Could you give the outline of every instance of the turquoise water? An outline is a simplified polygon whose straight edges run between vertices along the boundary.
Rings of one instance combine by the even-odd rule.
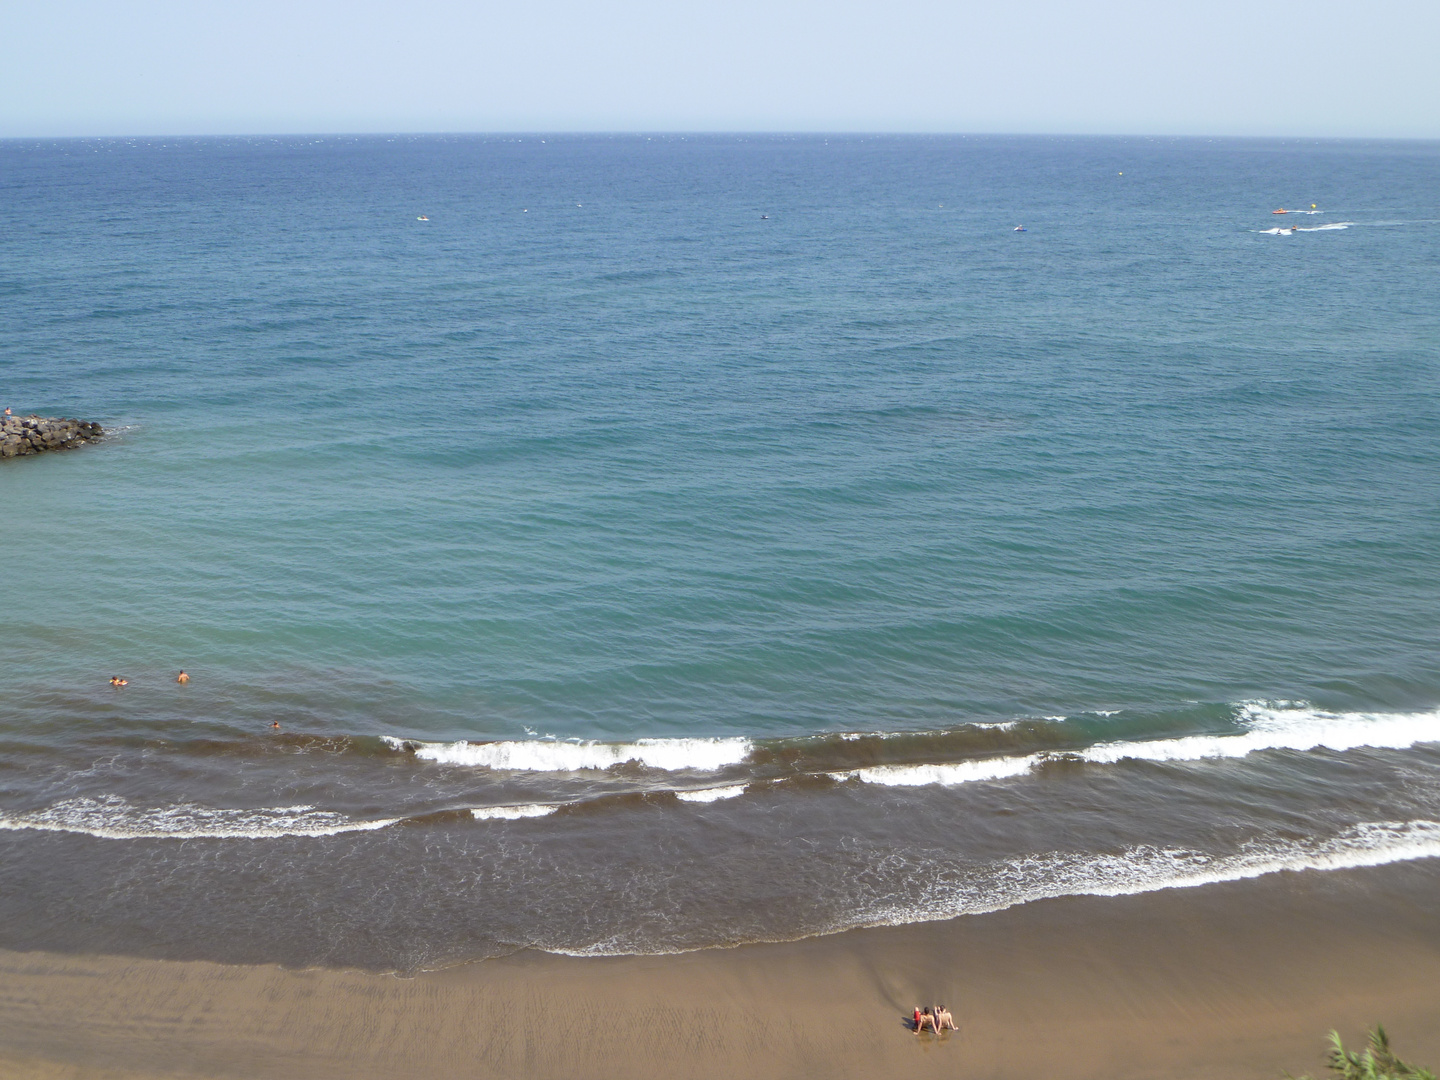
[[[462,876],[519,875],[486,903],[523,907],[539,887],[599,890],[552,943],[476,904],[434,925],[399,916],[355,945],[334,896],[314,909],[328,952],[230,925],[234,956],[416,966],[536,943],[572,950],[702,946],[981,908],[1000,866],[1038,855],[1148,865],[1141,849],[1198,851],[1220,861],[1279,844],[1324,845],[1385,820],[1425,832],[1439,816],[1440,664],[1440,144],[1187,140],[541,136],[0,142],[0,393],[17,412],[99,419],[113,436],[86,450],[0,463],[9,630],[0,637],[0,806],[7,942],[230,957],[200,911],[225,893],[220,863],[281,881],[386,881],[381,861],[413,859],[417,905],[459,888],[421,849],[456,844],[440,861]],[[1022,824],[998,819],[891,880],[878,871],[917,815],[1001,814],[984,799],[1040,800]],[[656,829],[653,894],[597,884],[639,830]],[[1138,752],[1112,764],[1094,747],[1257,736],[1254,753]],[[170,923],[148,927],[114,897],[121,866],[140,858],[173,885],[126,894]],[[734,931],[649,938],[640,929],[697,908],[734,914]],[[195,826],[195,816],[295,808],[330,817],[296,825]],[[472,821],[472,807],[591,806],[562,831],[557,816]],[[806,919],[794,899],[833,894],[841,871],[875,886]],[[875,765],[952,769],[933,784],[844,778]],[[784,805],[768,834],[742,808],[767,783]],[[950,899],[928,908],[901,884],[931,870]],[[751,794],[678,806],[672,791],[743,785]],[[755,886],[722,896],[695,880],[722,869]],[[394,819],[421,824],[320,836],[331,825]],[[681,740],[662,764],[633,749],[643,739]],[[66,889],[80,896],[65,919],[35,914]],[[1028,753],[1082,755],[1026,773]],[[464,741],[516,746],[502,762]],[[604,800],[641,799],[632,821]],[[581,756],[536,764],[552,744]]]

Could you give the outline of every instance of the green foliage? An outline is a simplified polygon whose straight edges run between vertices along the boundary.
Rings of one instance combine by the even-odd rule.
[[[1369,1035],[1369,1048],[1362,1053],[1346,1050],[1338,1032],[1331,1031],[1329,1037],[1332,1047],[1329,1057],[1329,1067],[1339,1080],[1437,1080],[1435,1073],[1427,1069],[1409,1064],[1399,1059],[1391,1049],[1388,1036],[1383,1027],[1379,1025]],[[1297,1080],[1311,1080],[1308,1076]]]

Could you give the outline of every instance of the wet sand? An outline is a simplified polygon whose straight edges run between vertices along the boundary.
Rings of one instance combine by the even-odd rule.
[[[950,922],[852,932],[821,939],[668,957],[579,959],[528,953],[409,978],[342,972],[0,951],[0,1076],[52,1080],[144,1080],[161,1077],[334,1080],[464,1078],[977,1077],[1210,1078],[1276,1080],[1282,1069],[1323,1073],[1324,1033],[1333,1026],[1352,1039],[1377,1020],[1386,1024],[1402,1057],[1440,1066],[1440,859],[1372,869],[1298,874],[1121,898],[1064,898]],[[917,1001],[950,1004],[961,1030],[941,1039],[909,1033],[902,1020]]]

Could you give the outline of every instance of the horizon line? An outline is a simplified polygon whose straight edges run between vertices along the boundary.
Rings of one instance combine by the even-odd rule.
[[[768,129],[535,129],[455,129],[372,131],[361,130],[168,132],[105,134],[0,134],[0,142],[87,140],[185,139],[406,138],[688,138],[709,137],[732,138],[827,138],[848,139],[881,138],[991,139],[1004,138],[1070,139],[1195,140],[1232,140],[1236,141],[1440,143],[1440,136],[1181,133],[983,131]]]

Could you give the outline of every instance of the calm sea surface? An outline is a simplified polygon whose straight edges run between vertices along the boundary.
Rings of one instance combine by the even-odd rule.
[[[0,141],[0,406],[102,421],[113,436],[84,450],[0,462],[0,946],[412,970],[534,947],[578,953],[663,952],[961,915],[1063,893],[1113,893],[1440,855],[1440,144],[1109,139],[552,136]]]

